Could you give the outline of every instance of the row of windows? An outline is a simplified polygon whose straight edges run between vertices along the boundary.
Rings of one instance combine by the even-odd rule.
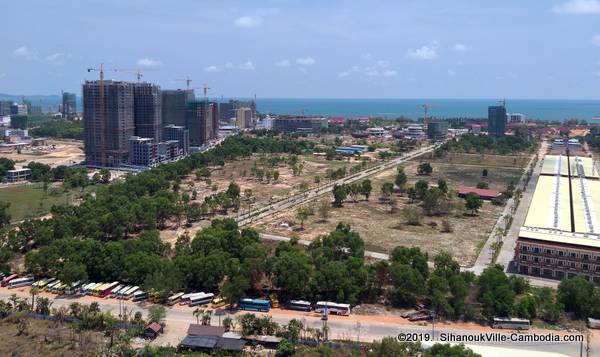
[[[600,255],[595,256],[589,253],[585,253],[572,251],[567,251],[548,248],[542,248],[534,246],[520,245],[520,252],[530,252],[538,254],[543,253],[543,254],[552,255],[560,257],[567,257],[575,259],[593,260],[600,261]]]
[[[559,267],[563,267],[576,269],[587,270],[585,271],[593,270],[600,273],[600,265],[595,265],[591,264],[574,262],[555,259],[543,258],[535,256],[530,256],[522,254],[520,257],[520,260],[525,262],[530,261],[534,263],[540,263],[542,262],[547,265],[555,265]]]

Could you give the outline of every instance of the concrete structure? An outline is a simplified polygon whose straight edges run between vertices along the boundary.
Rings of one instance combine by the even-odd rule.
[[[109,80],[100,85],[100,81],[86,81],[83,86],[84,142],[84,148],[87,165],[115,167],[127,162],[129,154],[129,138],[134,135],[134,96],[132,83]],[[104,101],[100,100],[103,94]]]
[[[510,123],[524,123],[526,119],[526,115],[521,113],[507,113],[507,122]]]
[[[232,102],[224,102],[218,104],[219,106],[219,119],[222,121],[227,122],[232,118],[236,117],[234,105]]]
[[[253,123],[252,110],[249,108],[244,107],[236,109],[236,123],[237,127],[241,129],[251,128],[253,127]]]
[[[29,179],[31,175],[31,170],[28,168],[24,168],[20,169],[16,169],[12,170],[7,170],[5,178],[7,182],[12,183],[23,181],[25,181]]]
[[[384,128],[380,127],[370,127],[372,128],[367,128],[366,131],[369,135],[374,136],[380,137],[384,136],[387,132]]]
[[[143,82],[133,84],[134,104],[134,117],[135,135],[144,138],[151,138],[156,142],[162,141],[162,99],[160,87],[154,84]]]
[[[298,132],[317,133],[324,129],[328,128],[328,122],[327,118],[323,117],[294,116],[279,116],[273,120],[273,129],[285,133]]]
[[[481,132],[481,125],[477,124],[472,124],[471,126],[471,130],[472,134],[477,135],[479,135]]]
[[[406,129],[406,133],[408,138],[412,140],[416,140],[419,141],[425,139],[425,129],[424,125],[418,124],[410,124]]]
[[[190,152],[189,130],[182,126],[168,125],[163,128],[163,140],[168,141],[176,140],[180,143],[178,145],[179,149],[183,150],[183,154],[186,155]]]
[[[25,115],[25,117],[28,113],[28,109],[27,105],[23,104],[19,104],[15,102],[10,106],[10,114],[13,115]]]
[[[194,90],[163,90],[161,94],[162,98],[162,106],[161,108],[163,125],[173,124],[179,126],[185,126],[188,108],[189,104],[195,100]]]
[[[132,136],[129,140],[129,158],[128,163],[135,166],[152,167],[158,164],[158,152],[157,145],[153,138],[144,138],[137,136]]]
[[[14,129],[23,129],[23,130],[27,129],[28,125],[28,116],[26,115],[12,115],[10,118],[10,127]]]
[[[427,136],[429,140],[437,141],[445,139],[447,135],[448,131],[448,122],[444,121],[432,121],[427,124]]]
[[[262,119],[260,119],[256,122],[255,129],[258,129],[271,130],[273,126],[273,119],[271,116],[267,115]]]
[[[11,113],[11,108],[12,102],[10,101],[9,101],[4,100],[0,101],[0,116],[9,116]]]
[[[77,113],[76,100],[76,95],[75,93],[63,92],[62,97],[62,107],[61,111],[63,115],[63,117],[69,118],[73,116]]]
[[[580,275],[596,283],[600,283],[600,182],[596,166],[590,158],[565,155],[546,155],[542,168],[525,221],[519,232],[515,252],[514,260],[519,273],[556,279]]]
[[[194,101],[188,104],[188,111],[186,119],[186,127],[189,131],[190,146],[200,147],[207,144],[209,140],[211,140],[216,137],[213,127],[215,121],[214,118],[218,114],[215,109],[216,103],[200,101]]]
[[[179,148],[179,140],[168,140],[170,141],[165,141],[158,143],[158,161],[161,162],[175,161],[183,157],[184,157],[184,153],[182,149]]]
[[[503,136],[505,132],[506,124],[506,108],[503,106],[489,106],[488,109],[488,134],[492,136]]]

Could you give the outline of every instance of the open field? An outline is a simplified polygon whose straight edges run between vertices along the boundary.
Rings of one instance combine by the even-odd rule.
[[[296,215],[296,209],[286,210],[273,217],[256,223],[254,227],[265,233],[284,236],[296,235],[303,239],[311,240],[334,229],[337,222],[347,222],[358,232],[365,241],[367,250],[387,252],[400,245],[420,248],[429,253],[431,257],[443,250],[449,251],[462,265],[472,265],[481,247],[491,232],[492,227],[503,209],[486,201],[477,216],[473,217],[464,211],[464,201],[456,197],[451,200],[452,212],[444,216],[425,216],[421,225],[407,225],[401,209],[407,206],[419,206],[418,202],[411,202],[407,196],[395,192],[398,208],[392,213],[388,202],[378,200],[383,182],[394,182],[396,170],[391,169],[372,177],[373,191],[369,201],[365,201],[363,195],[355,202],[349,197],[342,208],[331,208],[329,218],[325,222],[316,214],[308,218],[304,223],[305,229],[300,229],[300,222]],[[474,185],[483,180],[481,176],[482,167],[470,164],[466,165],[453,163],[432,163],[433,173],[429,176],[418,176],[416,172],[419,162],[413,161],[405,166],[409,186],[421,179],[428,181],[432,185],[436,185],[438,179],[445,179],[448,183],[450,190],[457,190],[460,185]],[[511,180],[516,182],[521,174],[518,160],[516,165],[511,167],[486,166],[489,172],[486,180],[492,189],[503,190]],[[449,221],[453,232],[442,232],[442,220]],[[489,164],[499,163],[508,165],[513,159],[507,158],[489,162]],[[330,194],[320,200],[329,203],[333,200]],[[316,208],[320,202],[311,204]]]
[[[99,352],[104,342],[104,338],[101,332],[85,332],[79,333],[75,331],[67,326],[55,326],[53,322],[41,320],[28,319],[26,333],[18,335],[17,327],[17,323],[13,323],[6,320],[0,322],[0,355],[5,356],[47,356],[52,357],[57,356],[88,356]]]
[[[61,184],[56,184],[48,188],[48,191],[45,195],[42,183],[33,183],[31,184],[24,184],[4,186],[0,187],[0,201],[10,202],[11,205],[9,209],[12,222],[44,215],[48,213],[53,205],[62,204],[70,204],[77,200],[80,194],[80,189],[71,190],[65,193]]]
[[[13,160],[17,163],[17,167],[25,166],[30,162],[34,161],[55,167],[61,165],[66,165],[68,166],[79,163],[85,159],[83,151],[83,142],[74,140],[47,140],[47,145],[43,147],[35,147],[24,149],[19,153],[16,151],[8,152],[4,152],[0,154],[3,157]]]

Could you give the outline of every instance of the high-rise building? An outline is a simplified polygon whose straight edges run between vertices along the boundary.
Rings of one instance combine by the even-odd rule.
[[[219,103],[219,118],[220,120],[225,122],[229,122],[230,119],[236,117],[234,105],[231,101],[229,102],[225,102]]]
[[[252,110],[249,108],[244,107],[236,109],[236,124],[239,129],[251,128],[252,126]]]
[[[0,116],[7,116],[11,114],[11,110],[12,102],[3,100],[4,101],[0,101]]]
[[[488,109],[488,134],[494,136],[503,136],[505,132],[506,122],[506,110],[505,106],[489,106]]]
[[[84,148],[87,165],[96,166],[118,166],[128,161],[129,151],[129,138],[135,134],[134,125],[134,92],[132,83],[108,80],[101,85],[100,81],[86,81],[83,86],[83,111],[84,133]]]
[[[163,125],[173,124],[179,126],[185,126],[189,104],[195,100],[194,90],[162,90],[162,117]]]
[[[10,109],[10,114],[13,115],[27,115],[28,113],[28,109],[27,105],[23,104],[19,104],[15,102],[16,103],[12,103]]]
[[[162,115],[161,104],[162,100],[160,87],[154,84],[143,82],[133,84],[134,102],[134,117],[135,135],[144,138],[152,138],[156,143],[161,141],[162,131]]]
[[[210,139],[212,131],[212,120],[210,119],[210,102],[207,108],[205,101],[194,101],[189,104],[188,114],[185,127],[189,130],[190,145],[196,147],[205,145]]]
[[[178,140],[179,144],[179,148],[183,151],[183,155],[187,155],[189,152],[189,144],[190,146],[189,137],[189,130],[182,126],[176,126],[171,124],[164,127],[163,132],[163,139],[166,141]]]
[[[63,92],[62,97],[62,111],[63,117],[68,117],[66,118],[72,117],[75,113],[76,115],[76,95],[75,93]]]

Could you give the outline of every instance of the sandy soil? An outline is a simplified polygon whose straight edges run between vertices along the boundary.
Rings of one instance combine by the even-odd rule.
[[[20,154],[16,151],[10,152],[4,152],[0,154],[0,156],[8,158],[18,162],[18,166],[25,166],[32,161],[43,163],[54,167],[62,165],[71,165],[82,161],[86,158],[83,152],[83,142],[74,140],[47,140],[47,146],[41,147],[33,147],[22,150]]]

